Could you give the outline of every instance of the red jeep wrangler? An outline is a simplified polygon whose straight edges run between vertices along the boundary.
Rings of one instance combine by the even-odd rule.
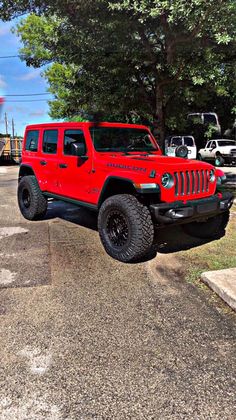
[[[208,163],[188,160],[183,157],[171,157],[163,156],[152,134],[146,126],[114,123],[55,123],[26,126],[21,164],[19,172],[18,201],[21,212],[26,219],[33,220],[43,219],[47,210],[47,199],[52,198],[69,202],[98,211],[98,229],[101,240],[107,253],[120,261],[127,262],[140,260],[151,248],[154,235],[154,225],[160,227],[171,224],[183,224],[184,230],[191,235],[203,238],[218,237],[224,233],[233,199],[230,193],[217,193],[217,187],[225,175]],[[185,156],[185,149],[181,146],[178,152],[180,156]]]

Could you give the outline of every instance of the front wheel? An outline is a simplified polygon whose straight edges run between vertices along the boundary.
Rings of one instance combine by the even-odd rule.
[[[215,166],[218,167],[224,166],[225,161],[223,157],[221,155],[217,155],[215,158]]]
[[[47,210],[47,199],[43,195],[39,187],[36,177],[32,175],[30,175],[22,178],[19,183],[18,188],[18,204],[21,212],[24,217],[29,220],[38,220],[42,219],[45,215]]]
[[[225,211],[227,212],[222,213],[210,218],[203,222],[194,222],[183,225],[182,226],[184,232],[191,236],[203,239],[218,238],[224,236],[226,227],[229,219],[229,211]]]
[[[119,194],[111,197],[104,201],[100,209],[98,219],[98,229],[101,240],[106,251],[111,257],[123,262],[129,262],[141,260],[150,250],[153,242],[154,232],[154,228],[150,213],[147,207],[141,204],[134,196],[126,194]]]

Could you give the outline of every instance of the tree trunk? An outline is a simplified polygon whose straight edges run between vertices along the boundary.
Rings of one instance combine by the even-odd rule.
[[[157,139],[159,145],[162,151],[164,152],[165,144],[165,112],[164,99],[164,95],[163,88],[159,86],[157,86],[156,93],[156,111],[154,119],[154,135]]]

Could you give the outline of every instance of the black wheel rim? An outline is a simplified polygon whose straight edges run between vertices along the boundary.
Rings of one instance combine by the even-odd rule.
[[[22,192],[22,201],[25,208],[29,208],[31,203],[31,199],[30,194],[28,190],[29,189],[24,189]]]
[[[106,231],[109,239],[112,244],[113,245],[120,248],[125,246],[129,238],[129,228],[126,217],[121,213],[117,211],[113,211],[111,212],[110,212],[107,218],[106,227]]]

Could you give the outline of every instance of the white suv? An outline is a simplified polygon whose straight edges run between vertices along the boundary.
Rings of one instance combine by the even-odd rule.
[[[165,141],[165,153],[167,156],[171,156],[175,157],[179,146],[186,146],[188,150],[188,156],[187,154],[188,159],[196,159],[197,155],[197,150],[194,138],[193,136],[186,135],[184,136],[174,136],[168,137]]]
[[[215,140],[212,140],[207,142],[205,148],[200,149],[198,153],[198,159],[201,160],[210,161],[214,161],[215,166],[223,166],[225,163],[236,164],[236,141],[224,139],[219,139]]]

